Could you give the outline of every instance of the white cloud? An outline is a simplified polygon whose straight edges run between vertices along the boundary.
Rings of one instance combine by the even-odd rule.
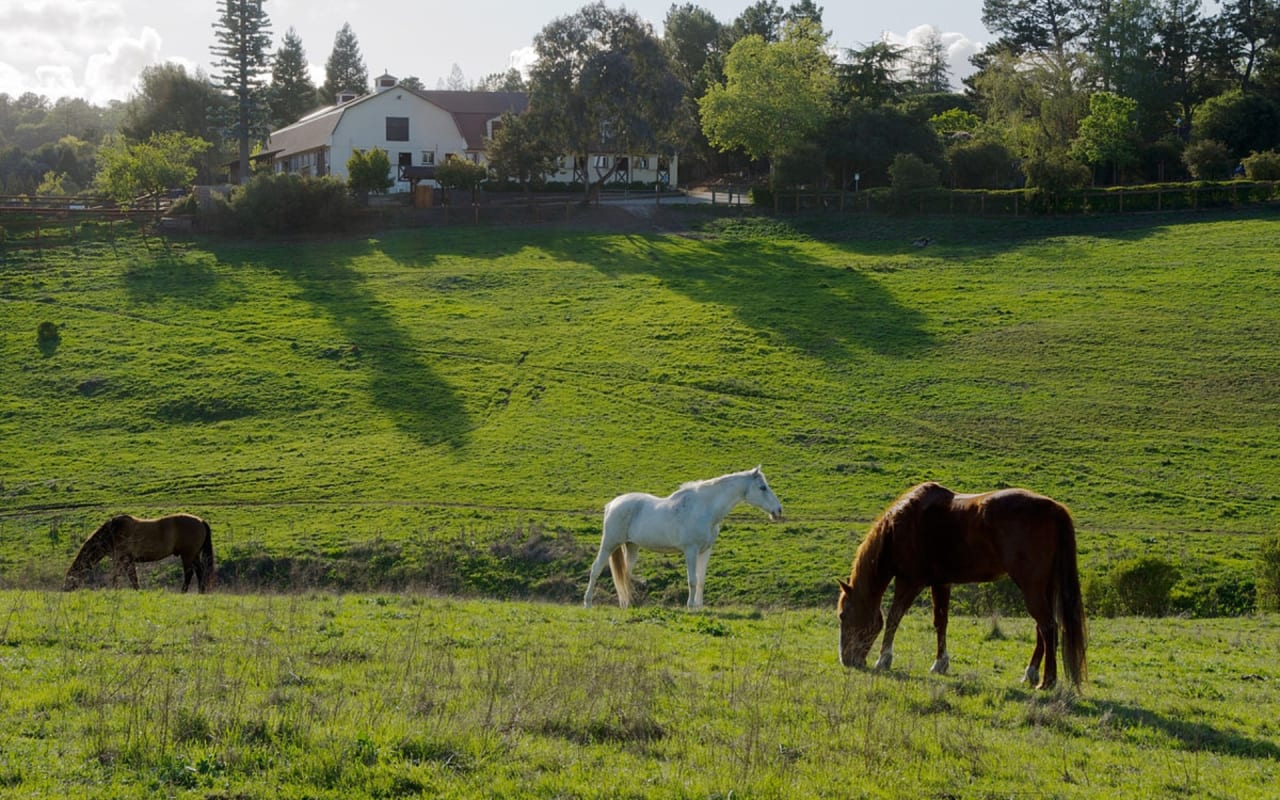
[[[55,99],[66,96],[79,96],[96,103],[127,98],[142,67],[161,61],[161,37],[154,28],[128,29],[123,4],[117,0],[28,0],[21,3],[0,5],[0,91],[15,95],[30,91]]]
[[[513,68],[518,70],[527,80],[530,68],[537,59],[537,55],[536,48],[531,45],[513,51],[509,54],[508,61],[508,68]]]
[[[110,99],[126,96],[144,67],[161,61],[161,37],[154,29],[146,27],[137,38],[122,36],[106,43],[105,48],[89,56],[84,69],[84,85],[89,93],[88,98],[91,102],[104,103]]]
[[[953,89],[959,90],[961,86],[961,79],[972,74],[975,70],[969,58],[982,50],[985,45],[970,39],[963,34],[952,32],[941,32],[933,26],[925,24],[912,28],[905,35],[887,31],[882,35],[885,41],[899,46],[914,47],[925,44],[933,35],[937,35],[940,41],[946,49],[948,62]]]

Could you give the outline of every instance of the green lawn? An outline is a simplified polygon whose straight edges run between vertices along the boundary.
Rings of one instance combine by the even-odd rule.
[[[0,263],[0,582],[8,586],[54,587],[82,538],[110,514],[191,511],[211,520],[226,585],[432,586],[471,595],[575,598],[583,589],[605,501],[626,490],[668,494],[683,482],[762,464],[788,515],[780,525],[747,508],[732,514],[710,563],[706,601],[826,606],[870,520],[901,490],[930,478],[965,492],[1018,484],[1052,495],[1074,510],[1086,578],[1120,557],[1155,554],[1181,565],[1185,592],[1208,580],[1249,580],[1260,537],[1280,529],[1280,228],[1273,210],[1231,214],[1052,219],[832,217],[788,223],[690,213],[667,222],[673,232],[615,234],[547,227],[410,229],[363,237],[240,242],[215,239],[171,242],[91,225],[40,235],[11,226]],[[683,603],[683,572],[674,559],[642,555],[640,571],[654,600]],[[146,575],[153,586],[176,583],[172,569]],[[42,321],[59,325],[56,341],[37,340]]]
[[[1030,620],[963,617],[951,625],[952,675],[931,677],[932,639],[927,614],[909,614],[897,641],[895,668],[886,674],[842,669],[836,659],[836,623],[831,610],[755,611],[735,606],[694,613],[654,606],[630,611],[505,601],[433,599],[417,595],[175,595],[168,591],[0,592],[0,795],[17,798],[663,798],[1248,798],[1273,796],[1280,777],[1279,619],[1102,619],[1091,625],[1090,679],[1081,697],[1066,691],[1035,693],[1017,682],[1033,644]]]

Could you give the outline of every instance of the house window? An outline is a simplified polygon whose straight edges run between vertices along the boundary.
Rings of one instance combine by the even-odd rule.
[[[632,168],[636,170],[649,170],[649,160],[647,156],[636,156],[633,160]]]
[[[600,169],[606,169],[611,167],[612,165],[611,157],[606,155],[596,155],[594,166]]]
[[[409,141],[409,117],[386,117],[386,141]]]
[[[420,164],[424,166],[433,166],[435,163],[435,151],[421,151],[421,160]]]

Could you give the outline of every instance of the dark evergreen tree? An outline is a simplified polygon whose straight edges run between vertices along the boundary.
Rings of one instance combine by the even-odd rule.
[[[238,182],[246,182],[250,176],[249,162],[251,142],[265,139],[268,132],[267,94],[265,77],[268,70],[268,48],[270,44],[270,22],[263,8],[263,0],[218,0],[219,19],[214,25],[216,43],[210,48],[216,59],[215,66],[220,70],[215,82],[231,100],[231,118],[225,128],[228,138],[238,143]]]
[[[329,105],[335,102],[338,92],[349,91],[365,94],[370,90],[370,80],[357,39],[349,23],[345,23],[335,37],[333,49],[326,63],[326,79],[320,90],[321,100]]]
[[[273,61],[270,97],[271,126],[278,128],[293,123],[318,104],[317,90],[309,75],[305,54],[300,37],[291,26],[286,33]]]

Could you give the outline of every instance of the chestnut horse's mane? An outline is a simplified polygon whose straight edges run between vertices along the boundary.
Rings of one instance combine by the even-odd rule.
[[[871,580],[879,568],[884,548],[899,534],[898,547],[913,548],[914,541],[911,535],[917,525],[922,512],[940,501],[948,501],[955,495],[952,491],[935,482],[926,482],[913,487],[905,492],[877,518],[856,552],[849,581],[850,586],[858,586],[860,580]]]

